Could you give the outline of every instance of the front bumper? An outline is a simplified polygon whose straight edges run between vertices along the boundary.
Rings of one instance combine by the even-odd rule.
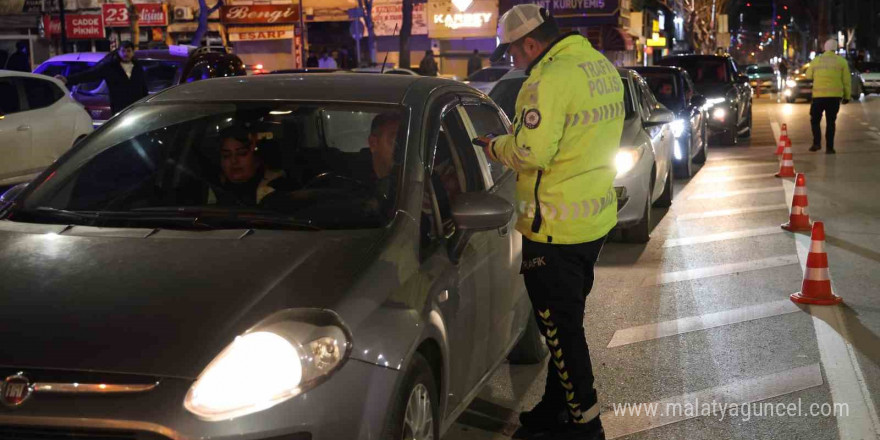
[[[85,430],[130,433],[128,438],[158,440],[222,439],[227,440],[264,440],[379,439],[400,372],[349,358],[344,366],[326,382],[309,391],[266,410],[230,420],[211,422],[201,420],[184,409],[183,400],[192,382],[184,379],[163,379],[155,389],[144,393],[110,396],[97,395],[79,396],[46,395],[36,394],[18,409],[0,411],[0,426],[26,430],[50,429],[69,434]]]
[[[638,223],[642,220],[649,193],[650,182],[654,159],[652,154],[646,153],[641,158],[634,168],[624,175],[614,179],[614,186],[618,193],[618,228],[626,228]],[[624,198],[619,197],[623,192]]]

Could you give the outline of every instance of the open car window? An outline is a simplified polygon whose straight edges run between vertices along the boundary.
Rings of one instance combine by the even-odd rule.
[[[65,223],[103,225],[158,227],[199,225],[214,228],[273,227],[285,224],[324,229],[352,229],[384,226],[393,216],[408,119],[402,107],[358,104],[224,102],[207,104],[162,104],[134,107],[79,145],[21,203],[12,220],[54,222],[64,215]]]

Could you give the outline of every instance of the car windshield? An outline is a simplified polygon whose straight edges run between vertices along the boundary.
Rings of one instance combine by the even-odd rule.
[[[181,63],[177,61],[153,60],[140,60],[143,66],[148,92],[152,94],[163,90],[176,84]]]
[[[648,71],[639,71],[640,75],[646,80],[651,90],[658,101],[671,110],[679,110],[683,105],[682,93],[677,84],[676,78],[673,73]]]
[[[682,67],[686,70],[696,84],[711,83],[725,83],[729,82],[726,60],[722,58],[691,58],[683,57],[681,58],[672,58],[661,60],[661,65]]]
[[[11,220],[104,226],[192,228],[265,228],[350,229],[380,227],[388,222],[393,214],[407,121],[405,112],[398,106],[335,103],[249,102],[187,103],[142,105],[132,108],[91,135],[43,178],[10,215]]]
[[[773,74],[774,72],[773,68],[769,66],[750,66],[747,70],[747,74]]]
[[[513,120],[514,118],[516,100],[520,89],[527,77],[523,76],[506,79],[499,81],[490,91],[489,95],[496,103],[507,115],[509,119]]]
[[[475,72],[467,78],[468,81],[479,82],[494,82],[499,80],[506,74],[508,70],[506,69],[491,68],[487,68]]]
[[[871,62],[869,63],[864,63],[860,64],[860,71],[863,73],[876,73],[880,72],[880,63],[875,63]]]

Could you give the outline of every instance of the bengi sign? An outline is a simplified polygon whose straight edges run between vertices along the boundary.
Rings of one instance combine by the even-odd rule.
[[[297,5],[237,5],[233,6],[225,6],[221,7],[221,22],[228,24],[291,24],[298,23],[300,18],[299,9]]]
[[[440,38],[494,37],[496,33],[498,9],[498,0],[433,0],[428,3],[429,30],[429,38]]]

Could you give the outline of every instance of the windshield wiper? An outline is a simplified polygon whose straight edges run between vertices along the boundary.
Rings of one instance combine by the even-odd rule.
[[[320,230],[321,228],[307,221],[288,216],[267,213],[263,210],[226,208],[220,209],[197,207],[150,207],[134,209],[131,213],[146,214],[170,214],[193,218],[195,223],[211,227],[227,227],[233,225],[261,228],[297,228],[313,230]]]

